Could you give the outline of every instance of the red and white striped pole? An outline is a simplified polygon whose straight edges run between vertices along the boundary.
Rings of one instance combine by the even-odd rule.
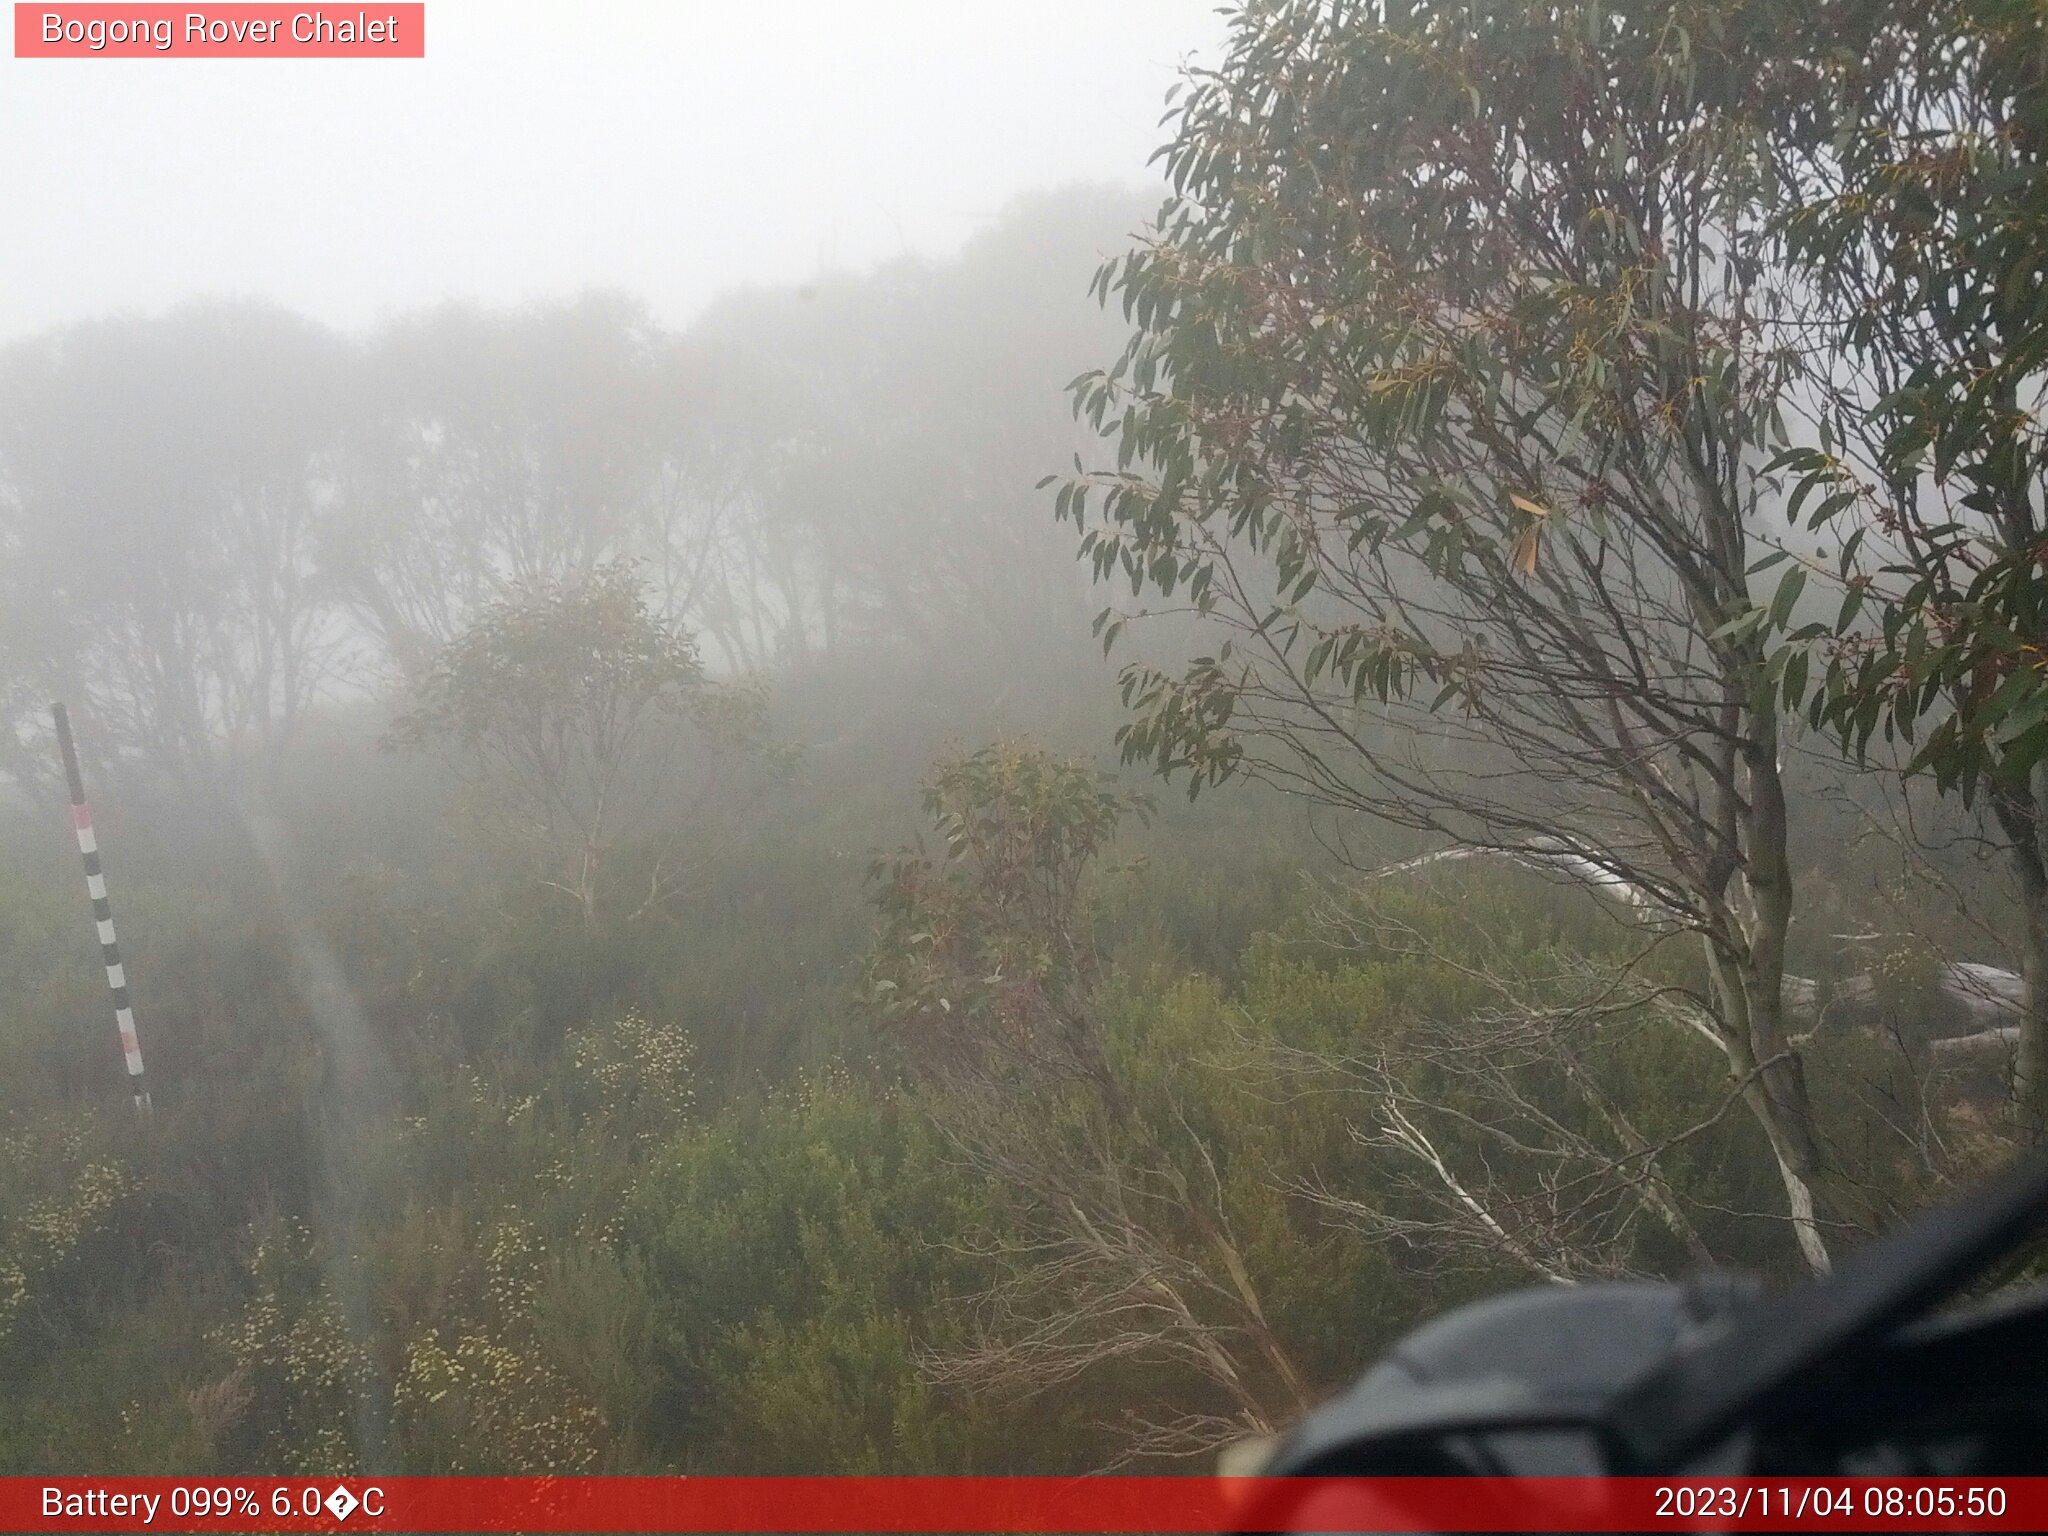
[[[113,1002],[115,1017],[136,1107],[145,1112],[151,1108],[140,1048],[115,932],[89,806],[85,796],[79,762],[65,705],[57,702],[51,709],[67,778],[76,833]]]

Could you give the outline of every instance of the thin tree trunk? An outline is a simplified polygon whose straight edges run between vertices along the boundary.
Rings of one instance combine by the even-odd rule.
[[[2007,839],[2007,854],[2018,888],[2023,921],[2021,968],[2026,991],[2019,1024],[2012,1090],[2015,1121],[2023,1142],[2037,1143],[2048,1137],[2048,858],[2044,858],[2040,834],[2043,821],[2042,800],[2032,783],[2024,787],[1994,790],[1991,799],[1993,813]]]
[[[2025,997],[2018,1029],[2012,1087],[2015,1115],[2020,1136],[2026,1143],[2037,1144],[2048,1138],[2048,882],[2036,881],[2030,888],[2023,886],[2024,938],[2022,961]]]

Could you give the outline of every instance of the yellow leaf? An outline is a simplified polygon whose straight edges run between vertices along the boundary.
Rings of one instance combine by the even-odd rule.
[[[1510,565],[1523,575],[1533,575],[1537,569],[1542,523],[1533,522],[1517,536],[1510,554]]]
[[[1510,499],[1514,506],[1534,517],[1545,518],[1550,515],[1550,510],[1518,494],[1510,493]]]

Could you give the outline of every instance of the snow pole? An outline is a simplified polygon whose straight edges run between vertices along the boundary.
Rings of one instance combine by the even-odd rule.
[[[144,1076],[144,1067],[94,831],[66,706],[58,702],[51,709],[69,789],[74,826],[113,1001],[114,1012],[136,1109],[149,1112],[151,1103]]]

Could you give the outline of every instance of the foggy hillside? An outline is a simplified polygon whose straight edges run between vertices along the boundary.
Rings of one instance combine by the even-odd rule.
[[[1044,145],[1015,146],[1023,96],[1000,95],[950,148],[900,90],[819,105],[800,137],[833,165],[878,135],[915,159],[818,205],[861,229],[846,259],[752,255],[761,205],[717,164],[823,178],[745,135],[643,175],[697,178],[690,248],[655,201],[600,217],[617,165],[503,192],[506,250],[483,255],[484,188],[448,192],[386,292],[360,271],[292,278],[279,224],[250,234],[269,263],[15,308],[0,374],[0,1472],[27,1473],[1039,1473],[1207,1470],[1224,1447],[1279,1435],[1444,1308],[1511,1287],[1672,1278],[1715,1267],[1802,1281],[2007,1161],[2048,1128],[2048,826],[2035,313],[1981,260],[1988,241],[2034,239],[2037,88],[2007,83],[1997,27],[1884,6],[1845,44],[1795,8],[1694,40],[1658,5],[1462,13],[1289,1],[1225,12],[1199,37],[1136,10],[1059,91]],[[1917,171],[1844,123],[1948,134],[1973,111],[2017,122],[1892,207]],[[590,54],[562,91],[668,120],[634,60]],[[1002,49],[910,10],[890,21],[993,92]],[[1145,160],[1153,74],[1201,42]],[[312,100],[373,102],[395,87],[308,73]],[[74,792],[51,708],[76,732]],[[522,6],[524,49],[555,36]]]

